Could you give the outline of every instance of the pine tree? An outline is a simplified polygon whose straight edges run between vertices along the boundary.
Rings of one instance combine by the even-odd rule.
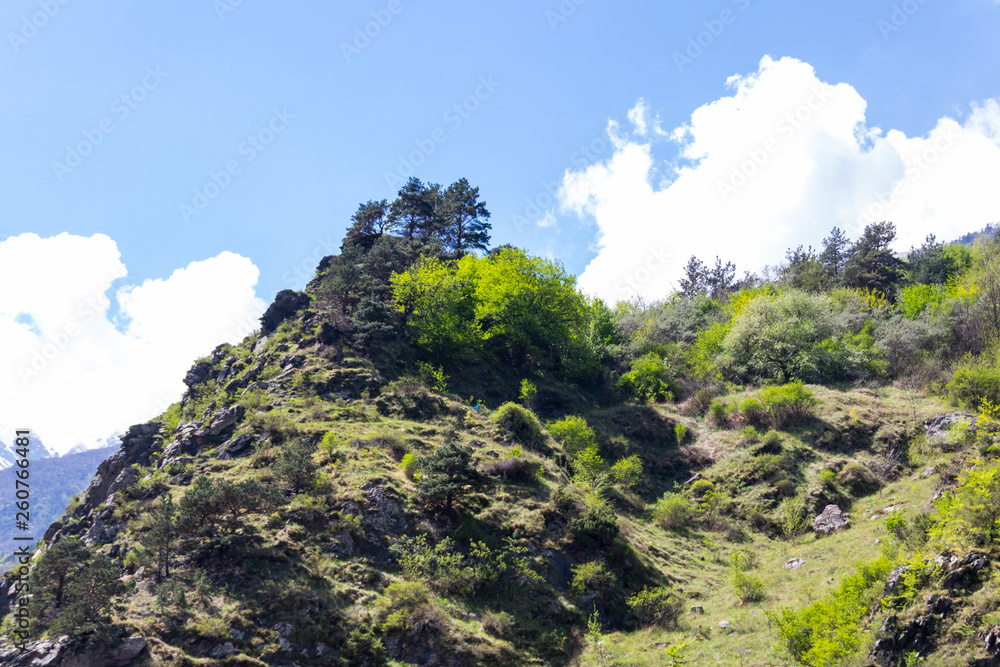
[[[836,278],[840,276],[851,256],[851,242],[844,232],[835,226],[829,236],[823,240],[824,249],[818,258],[830,277]]]
[[[902,262],[894,256],[890,246],[896,235],[895,225],[890,222],[880,222],[867,225],[862,235],[853,247],[851,259],[846,263],[843,273],[843,283],[849,287],[880,291],[889,299],[893,299],[892,289],[900,279]]]
[[[315,479],[318,466],[311,459],[317,448],[316,444],[308,441],[302,441],[285,447],[272,469],[274,474],[291,487],[292,491],[297,494],[309,486]]]
[[[470,249],[478,249],[486,251],[489,245],[491,224],[487,223],[491,215],[483,202],[479,201],[479,188],[472,188],[466,178],[462,178],[448,187],[444,194],[441,213],[444,220],[443,233],[444,246],[461,254]]]
[[[728,294],[732,289],[735,282],[736,266],[731,262],[727,262],[724,266],[717,255],[714,267],[705,274],[705,284],[712,298],[718,300]]]
[[[435,184],[425,185],[417,178],[411,177],[406,184],[399,190],[397,198],[391,205],[387,221],[389,228],[408,239],[414,239],[426,241],[434,237],[440,226],[440,219],[434,205],[440,197],[440,186]]]
[[[706,290],[708,278],[708,270],[706,266],[703,262],[692,255],[684,269],[684,276],[680,281],[680,290],[683,295],[690,298],[702,293]]]
[[[488,481],[487,476],[472,465],[472,448],[452,442],[441,446],[421,461],[422,475],[418,483],[421,497],[424,501],[433,502],[444,500],[446,508],[450,511],[455,498],[466,492],[466,487],[477,487]]]
[[[167,494],[162,500],[151,508],[151,521],[150,530],[143,535],[140,542],[154,553],[156,557],[158,577],[169,578],[170,574],[170,561],[174,552],[177,537],[176,508],[171,495]]]
[[[367,250],[381,237],[388,227],[389,203],[384,199],[379,201],[370,200],[364,204],[360,204],[355,214],[351,218],[352,224],[346,232],[341,249],[348,245],[360,245]]]

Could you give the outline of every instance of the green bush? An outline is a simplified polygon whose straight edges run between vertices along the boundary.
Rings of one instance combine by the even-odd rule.
[[[411,452],[406,453],[400,462],[400,466],[407,478],[413,481],[416,477],[419,469],[419,462],[417,456]]]
[[[688,431],[687,427],[682,424],[676,424],[674,429],[675,437],[676,441],[678,445],[683,445],[688,436]]]
[[[752,397],[748,397],[741,402],[740,406],[740,410],[745,420],[752,428],[759,429],[767,427],[770,422],[769,416],[766,409],[763,404],[759,399]]]
[[[667,365],[662,357],[654,352],[650,352],[632,362],[630,371],[622,375],[617,385],[636,400],[661,402],[673,399],[680,390],[672,375],[672,371]]]
[[[599,592],[614,587],[616,580],[614,576],[602,561],[592,561],[574,567],[570,588],[576,596],[581,597],[589,592]]]
[[[611,472],[616,484],[630,489],[641,481],[643,474],[643,465],[641,460],[638,455],[634,454],[626,458],[621,459],[612,466]]]
[[[810,415],[812,410],[818,402],[812,392],[805,388],[802,382],[796,381],[780,386],[765,387],[758,393],[758,397],[766,410],[772,423],[776,425],[784,425],[798,422]]]
[[[490,417],[513,442],[537,449],[544,444],[545,437],[541,425],[533,412],[513,402],[507,402],[500,406]]]
[[[633,615],[642,626],[657,626],[665,628],[676,626],[676,622],[682,612],[684,605],[684,600],[674,587],[657,587],[655,588],[646,588],[628,598],[626,603]]]
[[[720,401],[713,401],[710,405],[708,411],[708,417],[715,425],[721,428],[727,427],[729,424],[729,405]]]
[[[710,492],[714,491],[715,487],[714,483],[709,480],[701,479],[692,483],[689,488],[688,491],[693,498],[701,498]]]
[[[534,383],[526,379],[521,381],[519,395],[519,400],[526,406],[530,406],[537,396],[537,388]]]
[[[885,520],[885,529],[896,538],[901,541],[904,541],[908,532],[907,521],[900,511],[893,511]]]
[[[976,361],[966,360],[955,370],[952,378],[947,387],[948,392],[953,400],[960,405],[970,409],[978,410],[984,401],[989,401],[992,405],[1000,404],[1000,369],[982,361]]]
[[[336,451],[338,444],[338,439],[336,434],[333,431],[326,433],[319,444],[319,449],[327,462],[333,462],[336,458]]]
[[[569,530],[575,541],[585,547],[601,547],[610,546],[618,536],[619,530],[616,513],[607,503],[593,498],[588,498],[587,509],[582,515],[575,518],[569,523]]]
[[[549,425],[547,430],[552,437],[562,444],[567,455],[572,458],[576,457],[579,453],[592,448],[597,448],[598,444],[596,433],[589,426],[583,417],[575,416],[569,416]]]
[[[695,517],[695,511],[686,497],[679,493],[666,492],[656,503],[653,509],[653,519],[663,528],[669,530],[679,530],[688,527]]]
[[[854,496],[858,497],[870,494],[878,490],[879,484],[874,474],[865,466],[857,462],[850,462],[837,475],[837,482],[849,490]]]
[[[732,572],[732,580],[735,593],[742,601],[751,603],[760,602],[765,598],[766,594],[764,585],[761,579],[757,576],[748,574],[738,569],[734,568]]]
[[[734,570],[742,572],[748,571],[756,568],[759,563],[759,556],[757,552],[751,549],[741,549],[731,554],[731,566]]]

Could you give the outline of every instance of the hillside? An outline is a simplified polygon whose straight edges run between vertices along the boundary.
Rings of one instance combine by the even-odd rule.
[[[874,224],[853,244],[834,229],[821,254],[799,248],[771,282],[691,259],[679,293],[656,303],[604,304],[579,293],[560,265],[506,246],[488,251],[488,212],[464,180],[445,189],[411,180],[395,202],[369,202],[359,207],[340,254],[324,258],[305,292],[282,291],[262,318],[260,331],[193,364],[184,398],[153,422],[132,426],[75,503],[49,529],[31,570],[30,643],[19,651],[16,615],[6,616],[0,665],[664,665],[1000,665],[1000,582],[993,567],[1000,535],[1000,368],[992,303],[1000,277],[1000,242],[983,238],[972,248],[928,242],[902,262],[892,253],[893,226]],[[4,614],[19,609],[12,572],[0,587]]]

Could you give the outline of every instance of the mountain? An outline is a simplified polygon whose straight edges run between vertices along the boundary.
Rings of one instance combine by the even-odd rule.
[[[261,319],[261,329],[236,345],[221,345],[187,371],[183,399],[150,423],[131,426],[73,504],[44,531],[45,547],[31,560],[30,637],[0,639],[0,664],[11,665],[613,665],[993,665],[1000,662],[1000,582],[993,572],[1000,546],[1000,366],[990,292],[975,286],[999,284],[1000,242],[978,244],[971,264],[900,304],[908,278],[891,255],[892,226],[877,226],[840,276],[814,257],[776,280],[735,282],[731,272],[690,273],[685,292],[651,303],[606,304],[583,295],[559,264],[506,245],[477,256],[461,246],[458,220],[477,207],[459,207],[439,188],[410,181],[396,202],[361,205],[340,255],[323,258],[305,292],[281,291]],[[10,572],[0,584],[0,613],[17,612],[16,581]]]
[[[15,432],[16,428],[4,426],[0,428],[0,470],[6,469],[11,467],[17,459],[21,458],[15,451],[16,447],[15,442],[16,436]],[[56,457],[59,455],[48,449],[40,439],[33,435],[31,435],[30,457],[31,461]]]

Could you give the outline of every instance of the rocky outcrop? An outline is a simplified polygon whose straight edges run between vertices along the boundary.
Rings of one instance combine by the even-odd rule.
[[[887,616],[878,634],[884,635],[876,641],[868,657],[881,667],[895,667],[910,653],[926,656],[933,648],[933,636],[941,620],[952,611],[953,603],[949,598],[935,595],[928,596],[926,611],[915,619],[901,626],[898,617],[894,615]]]
[[[941,414],[925,422],[924,427],[928,440],[943,442],[948,440],[951,434],[956,427],[966,431],[976,431],[976,416],[968,413],[955,412]]]
[[[203,361],[194,364],[185,376],[184,381],[188,388],[192,389],[197,385],[206,381],[210,378],[213,368],[211,363]]]
[[[137,658],[145,651],[147,643],[144,638],[136,636],[125,638],[118,646],[89,645],[81,649],[71,651],[66,643],[67,637],[62,637],[57,641],[39,641],[28,645],[27,650],[23,651],[13,648],[0,652],[0,665],[8,665],[12,667],[124,667],[135,664]]]
[[[823,512],[814,519],[813,525],[813,529],[817,536],[822,536],[830,534],[836,531],[848,528],[850,524],[850,514],[841,511],[837,505],[830,504],[826,506]]]
[[[244,409],[242,405],[236,405],[224,409],[215,415],[211,421],[207,430],[208,437],[216,437],[232,427],[235,423],[243,417]]]
[[[282,290],[276,296],[274,302],[270,305],[261,318],[261,334],[266,336],[275,331],[280,324],[310,304],[310,297],[304,293],[291,290]]]

